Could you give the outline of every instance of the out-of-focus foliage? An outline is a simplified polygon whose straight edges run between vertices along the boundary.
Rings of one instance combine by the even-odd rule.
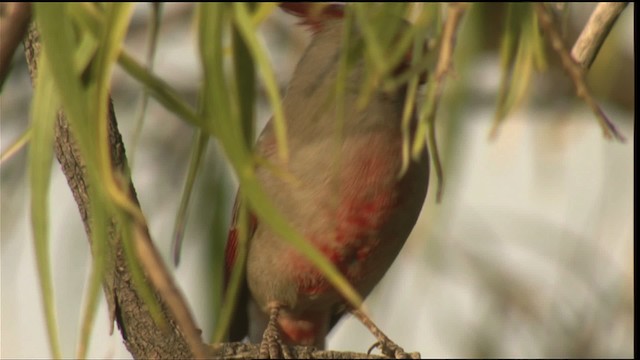
[[[107,96],[111,92],[126,146],[135,142],[136,162],[132,173],[151,232],[167,260],[173,228],[163,225],[180,214],[175,226],[185,238],[185,256],[202,268],[183,261],[176,275],[193,279],[195,290],[187,293],[207,337],[224,316],[221,293],[222,253],[233,193],[228,176],[236,176],[242,188],[241,200],[261,218],[315,259],[338,285],[341,277],[278,216],[256,182],[252,167],[260,160],[251,155],[251,141],[269,113],[273,113],[281,141],[286,133],[279,104],[287,78],[309,36],[299,30],[292,17],[282,13],[272,4],[211,4],[166,6],[157,38],[158,53],[153,70],[141,61],[145,35],[149,29],[146,5],[92,4],[37,5],[35,10],[49,67],[42,67],[32,106],[26,104],[28,90],[18,88],[17,76],[26,77],[24,65],[19,60],[1,95],[3,154],[22,131],[30,131],[29,158],[17,155],[2,161],[2,253],[15,240],[13,225],[25,205],[13,197],[25,176],[21,163],[29,163],[32,221],[52,356],[70,356],[67,343],[77,344],[77,356],[82,358],[102,334],[89,338],[98,306],[108,216],[115,216],[125,229],[129,216],[138,216],[111,172],[106,141]],[[465,319],[491,319],[468,327],[461,315],[459,328],[474,328],[475,339],[448,345],[455,349],[442,352],[454,356],[625,356],[631,344],[624,343],[621,350],[582,346],[608,336],[608,329],[625,332],[626,326],[606,323],[633,314],[633,302],[627,303],[626,279],[593,281],[596,276],[586,265],[597,258],[596,244],[577,235],[555,252],[544,239],[511,239],[518,249],[501,246],[495,228],[483,227],[461,234],[449,228],[464,213],[463,202],[466,170],[472,167],[465,152],[468,128],[488,134],[493,125],[477,126],[477,107],[492,108],[487,118],[503,129],[495,142],[522,141],[509,127],[521,110],[541,114],[533,105],[557,110],[558,124],[569,105],[582,108],[551,50],[543,44],[531,4],[472,4],[465,14],[457,38],[453,67],[437,117],[438,138],[448,185],[442,207],[433,207],[433,195],[429,196],[422,222],[430,224],[416,227],[421,246],[408,244],[426,252],[421,258],[435,283],[442,276],[449,285],[471,276],[470,288],[483,288],[483,309],[471,307],[474,315]],[[56,257],[65,254],[51,207],[57,202],[48,195],[53,116],[58,101],[63,104],[85,159],[93,187],[93,259],[82,318],[80,340],[64,333],[69,324],[60,324],[60,336],[56,335],[56,316],[67,303],[52,298],[69,299],[57,286],[56,270],[60,265]],[[407,114],[423,105],[426,91],[417,85],[421,69],[433,70],[446,4],[379,3],[350,5],[346,19],[363,33],[360,54],[367,63],[367,80],[361,86],[361,102],[365,102],[375,86],[410,86]],[[633,113],[633,54],[624,51],[630,44],[613,30],[588,76],[597,99]],[[541,258],[560,263],[568,258],[576,263],[546,276],[560,281],[567,272],[589,296],[587,305],[557,289],[558,297],[548,296],[550,303],[569,299],[569,307],[548,305],[555,316],[545,315],[534,287],[500,262],[523,249],[539,253]],[[581,131],[563,131],[560,125],[552,140],[535,142],[537,152],[560,155],[580,139]],[[580,30],[589,9],[586,4],[571,4],[566,19],[566,43],[571,44]],[[139,141],[132,111],[143,88],[152,98]],[[514,324],[522,324],[522,335],[532,346],[518,351],[503,343],[506,330]],[[428,52],[414,58],[404,77],[389,76],[408,49],[419,55],[426,40]],[[523,233],[542,233],[556,225],[534,219],[520,221]],[[442,239],[474,236],[487,243],[485,247],[452,246]],[[578,320],[594,308],[599,311],[582,331]],[[3,350],[9,343],[6,316],[3,304]],[[444,263],[473,275],[452,275]],[[402,16],[415,24],[400,33]],[[513,147],[497,146],[502,156],[508,157]],[[285,141],[278,142],[283,160],[288,156]],[[26,130],[28,106],[32,108],[31,130]],[[597,128],[596,120],[585,114],[583,122]],[[431,298],[419,298],[409,306],[420,307]],[[80,243],[82,228],[72,230]],[[539,121],[550,113],[529,116]],[[349,295],[349,287],[342,283],[341,290]],[[422,356],[439,355],[424,349]],[[44,97],[42,93],[56,93],[59,97]],[[345,83],[337,81],[336,94]],[[500,222],[491,218],[494,227],[500,227]],[[451,324],[447,332],[459,331]],[[544,336],[547,329],[556,336]],[[499,247],[505,254],[494,254]]]

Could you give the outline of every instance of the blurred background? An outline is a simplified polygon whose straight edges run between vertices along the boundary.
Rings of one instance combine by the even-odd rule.
[[[614,120],[627,140],[625,144],[605,140],[596,119],[585,104],[576,98],[573,85],[560,69],[555,54],[548,50],[549,71],[535,75],[527,100],[505,122],[495,140],[489,140],[500,78],[499,46],[505,9],[499,4],[474,6],[465,16],[456,51],[455,76],[448,80],[438,119],[438,137],[447,182],[442,204],[435,204],[435,176],[420,218],[402,253],[366,303],[373,318],[385,332],[407,350],[420,352],[425,357],[632,357],[634,328],[633,268],[634,116],[635,108],[633,6],[632,2],[617,22],[588,75],[589,86],[607,114]],[[135,185],[153,237],[168,265],[173,225],[187,171],[194,130],[150,99],[139,141],[135,138],[142,88],[120,69],[115,70],[112,94]],[[27,153],[24,149],[0,167],[1,273],[0,354],[1,358],[46,358],[50,356],[45,329],[30,228]],[[226,236],[230,209],[237,185],[216,143],[212,141],[196,184],[179,268],[170,266],[208,340],[213,329],[210,258],[216,250],[209,240],[214,236]],[[56,162],[51,185],[50,233],[54,286],[63,355],[74,357],[83,296],[91,262],[88,244],[76,204]],[[194,105],[201,80],[192,21],[192,4],[165,4],[154,70]],[[3,152],[27,128],[32,90],[23,54],[19,53],[0,97],[0,139]],[[283,91],[309,36],[292,17],[276,10],[260,28]],[[130,358],[117,329],[110,337],[107,311],[103,298],[88,355],[93,358]],[[375,340],[357,320],[345,317],[331,333],[327,348],[365,352]],[[146,52],[150,4],[138,4],[125,47],[143,62]],[[596,4],[572,3],[565,36],[571,45]],[[272,112],[261,95],[257,115],[260,129]]]

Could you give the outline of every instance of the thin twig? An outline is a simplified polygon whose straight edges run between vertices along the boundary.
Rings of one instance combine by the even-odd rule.
[[[138,258],[147,275],[153,284],[155,289],[162,300],[166,304],[179,328],[184,335],[189,347],[195,358],[203,359],[208,357],[208,350],[202,340],[201,331],[197,327],[185,300],[168,271],[157,249],[150,238],[148,229],[145,223],[136,223],[134,226],[134,237]]]
[[[575,61],[565,46],[557,27],[552,14],[543,3],[536,3],[535,7],[541,27],[548,37],[551,46],[560,56],[563,68],[572,80],[576,88],[577,96],[583,99],[592,110],[598,119],[602,127],[604,136],[608,139],[614,138],[621,142],[625,142],[625,137],[619,132],[615,125],[605,114],[590,92],[584,78],[585,71],[580,64]]]
[[[378,341],[369,349],[369,353],[374,347],[379,347],[385,356],[397,358],[404,358],[419,359],[421,358],[420,353],[416,352],[411,353],[407,353],[400,347],[389,339],[387,335],[383,333],[368,315],[361,309],[352,308],[350,311],[352,315],[359,319],[370,331]]]
[[[11,145],[6,148],[0,155],[0,166],[6,161],[11,158],[23,149],[29,142],[31,138],[31,134],[32,132],[30,127]]]
[[[435,75],[436,81],[440,84],[439,89],[439,95],[442,95],[444,77],[451,71],[453,67],[452,63],[453,53],[455,45],[457,32],[459,26],[462,18],[469,4],[465,3],[455,3],[449,5],[447,16],[443,31],[438,61],[436,68]]]
[[[428,136],[430,148],[434,162],[434,167],[436,174],[437,183],[436,202],[440,203],[443,195],[444,187],[443,170],[437,145],[436,138],[435,119],[439,103],[444,90],[446,76],[452,71],[453,67],[452,62],[456,39],[457,32],[464,14],[469,5],[466,3],[455,3],[448,6],[447,16],[440,42],[440,49],[434,77],[435,84],[435,88],[432,95],[433,105],[427,115],[428,132]]]
[[[619,16],[629,3],[627,2],[600,2],[594,10],[578,38],[572,49],[571,54],[574,60],[584,69],[589,69],[594,61],[601,47]]]

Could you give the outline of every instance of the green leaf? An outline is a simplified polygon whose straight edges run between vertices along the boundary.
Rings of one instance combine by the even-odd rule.
[[[80,80],[81,74],[77,71],[80,67],[75,58],[75,37],[68,12],[68,3],[35,3],[35,10],[36,18],[40,32],[42,48],[50,62],[51,72],[59,91],[66,115],[69,121],[76,126],[87,123],[88,111],[87,95]]]
[[[154,98],[169,111],[173,113],[181,119],[193,125],[201,128],[207,131],[211,134],[212,129],[202,124],[201,119],[186,101],[182,100],[175,90],[169,84],[146,69],[140,64],[130,55],[123,50],[120,54],[118,62],[127,73],[145,86],[150,94]]]
[[[36,82],[35,93],[31,111],[32,116],[31,135],[32,139],[29,150],[29,173],[31,192],[31,218],[37,267],[39,277],[51,354],[52,358],[60,358],[61,354],[55,314],[55,308],[49,251],[49,218],[48,214],[49,204],[49,189],[53,156],[54,122],[60,106],[60,102],[49,67],[50,65],[45,55],[41,52],[39,62],[39,69]]]
[[[210,3],[206,4],[200,4],[197,8],[198,42],[200,56],[203,68],[204,80],[200,95],[204,120],[210,132],[216,133],[225,152],[229,151],[225,146],[230,140],[223,140],[227,135],[216,124],[224,121],[229,122],[240,120],[231,118],[232,112],[229,106],[228,92],[223,90],[227,87],[223,67],[223,51],[224,25],[223,20],[227,12],[224,4],[217,3],[215,4]],[[225,301],[220,311],[216,328],[213,337],[214,344],[221,341],[227,331],[229,322],[232,315],[235,302]],[[236,299],[240,282],[237,275],[228,285],[225,298]],[[236,144],[242,152],[246,145],[241,136],[238,136]],[[242,256],[242,244],[238,244],[238,254]],[[223,270],[224,262],[214,265]],[[236,257],[236,262],[241,264],[244,259]],[[222,119],[217,121],[214,117],[216,115]],[[213,239],[222,242],[224,239]],[[221,249],[225,246],[216,246]]]
[[[223,305],[218,314],[218,322],[213,335],[212,342],[218,343],[224,340],[237,305],[237,298],[239,294],[239,290],[246,272],[245,266],[247,255],[247,246],[249,239],[249,214],[246,201],[239,191],[236,199],[238,208],[236,228],[237,232],[235,261],[230,273],[228,286],[224,293]],[[224,264],[223,260],[220,264]]]
[[[415,107],[420,73],[418,73],[411,77],[407,86],[406,96],[402,114],[401,127],[403,141],[402,144],[402,165],[399,174],[399,178],[407,171],[411,158],[410,154],[411,140],[410,132],[411,120],[415,113]],[[424,41],[419,37],[415,37],[413,51],[412,64],[417,64],[421,59]],[[418,143],[418,139],[423,139],[425,138],[416,138],[414,142]],[[424,145],[424,140],[421,141]]]
[[[103,187],[110,196],[112,200],[133,216],[142,218],[138,205],[134,204],[126,192],[128,188],[123,189],[116,183],[117,175],[113,173],[113,169],[110,155],[111,151],[108,131],[109,121],[109,93],[112,68],[120,52],[133,10],[133,4],[117,3],[105,4],[105,22],[99,38],[100,45],[96,54],[92,68],[92,76],[90,84],[91,94],[90,98],[92,111],[91,118],[96,120],[87,125],[97,137],[99,173],[102,181],[99,185]]]
[[[508,115],[519,106],[525,98],[530,85],[534,69],[542,70],[546,67],[544,51],[544,43],[540,32],[532,5],[527,3],[509,3],[507,8],[506,27],[504,31],[500,50],[502,73],[499,90],[496,112],[490,133],[490,137],[495,137],[500,126]]]
[[[107,246],[108,220],[110,216],[109,212],[106,208],[106,201],[100,201],[101,195],[96,187],[88,187],[89,197],[93,201],[89,204],[91,211],[92,246],[92,265],[91,272],[85,296],[85,304],[81,321],[80,332],[76,354],[76,358],[81,359],[86,358],[92,330],[100,299],[102,285],[104,280],[106,261]]]
[[[234,27],[232,34],[233,55],[237,88],[237,96],[239,100],[239,109],[245,143],[248,148],[252,147],[254,140],[254,134],[255,112],[254,110],[256,97],[255,74],[255,68],[252,56],[246,42],[242,37],[237,27]]]
[[[193,188],[198,172],[202,165],[202,161],[209,139],[209,135],[197,129],[195,136],[196,140],[193,144],[190,163],[184,188],[182,194],[181,199],[174,226],[173,237],[173,250],[174,264],[177,266],[180,260],[181,248],[184,236],[184,232],[186,225],[187,213]]]
[[[153,72],[156,51],[158,43],[158,37],[162,15],[163,3],[151,3],[151,10],[149,36],[147,44],[147,56],[146,61],[148,70]],[[144,123],[149,98],[150,94],[147,88],[143,88],[143,93],[139,111],[135,123],[135,128],[133,132],[131,146],[129,146],[129,160],[130,168],[134,169],[134,162],[136,151]]]
[[[175,114],[181,119],[189,123],[194,126],[205,128],[200,122],[200,118],[196,113],[177,93],[171,86],[148,70],[131,56],[124,49],[120,49],[118,60],[119,65],[131,76],[144,85],[152,96],[169,111]],[[100,33],[104,23],[101,13],[96,10],[95,7],[85,3],[71,5],[70,12],[84,31],[90,33],[97,38]]]
[[[86,80],[90,109],[89,118],[97,120],[86,124],[85,130],[89,131],[88,138],[84,138],[83,155],[91,154],[85,158],[97,159],[97,162],[87,163],[87,170],[92,186],[89,187],[91,201],[90,206],[92,236],[93,240],[93,264],[77,353],[79,358],[85,357],[97,308],[104,271],[107,246],[109,219],[118,218],[124,244],[130,238],[129,234],[122,233],[130,229],[130,218],[124,215],[123,210],[135,218],[142,216],[138,207],[127,194],[128,188],[121,189],[122,174],[115,172],[111,160],[111,148],[109,132],[110,113],[109,108],[109,94],[112,68],[120,52],[133,9],[132,4],[119,4],[106,4],[103,11],[104,21],[97,37],[99,45],[89,69],[91,76]],[[130,262],[135,286],[155,319],[161,319],[160,306],[150,292],[140,270]],[[86,145],[87,139],[93,139],[96,146],[90,147]]]
[[[224,333],[228,327],[227,323],[221,317],[224,304],[236,304],[235,298],[231,300],[224,300],[226,294],[236,294],[237,290],[225,291],[225,240],[228,236],[229,222],[231,218],[228,207],[227,195],[235,189],[229,184],[229,175],[226,170],[226,164],[217,163],[214,167],[211,201],[211,223],[208,234],[210,240],[206,246],[209,258],[207,275],[211,286],[207,292],[211,298],[210,308],[212,312],[211,323],[215,329],[212,338],[213,343],[217,342],[224,337]],[[244,253],[237,253],[239,262],[243,262],[245,258]],[[244,251],[246,247],[243,243],[237,247],[239,252]],[[230,284],[239,284],[240,279],[236,280],[231,279]],[[227,315],[230,319],[234,308],[230,308]],[[241,264],[237,266],[242,270],[245,267]],[[239,194],[237,198],[239,202],[241,198]],[[239,242],[245,239],[238,239]]]
[[[126,260],[132,277],[136,292],[144,302],[147,307],[150,315],[156,324],[161,328],[166,328],[167,323],[164,317],[163,312],[155,295],[146,280],[137,254],[136,241],[143,241],[145,240],[135,239],[133,225],[129,218],[125,216],[122,212],[115,212],[115,218],[119,232],[122,236],[122,243]]]
[[[142,219],[140,208],[129,198],[125,177],[129,175],[114,172],[111,161],[109,137],[109,95],[112,67],[122,52],[121,48],[133,9],[132,4],[106,4],[101,7],[73,4],[36,4],[36,18],[40,27],[43,51],[51,60],[51,67],[57,91],[61,96],[69,126],[83,159],[88,180],[90,197],[89,216],[91,223],[94,257],[91,280],[89,284],[80,338],[77,353],[80,357],[85,354],[97,306],[101,279],[104,272],[104,257],[111,218],[121,228],[122,241],[137,291],[146,303],[153,318],[162,326],[163,320],[160,307],[144,279],[131,242],[131,218]]]
[[[281,160],[286,163],[289,157],[288,151],[286,131],[286,124],[282,105],[282,101],[273,69],[267,55],[256,37],[256,29],[252,24],[248,9],[246,4],[237,2],[233,4],[233,16],[236,27],[242,36],[246,47],[248,49],[256,63],[264,83],[265,88],[273,111],[273,123],[277,141],[278,152]]]

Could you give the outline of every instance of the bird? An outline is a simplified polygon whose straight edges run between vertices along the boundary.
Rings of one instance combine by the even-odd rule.
[[[343,46],[344,16],[343,5],[330,5],[319,8],[304,3],[281,3],[283,10],[299,17],[312,33],[311,40],[295,68],[282,101],[290,156],[285,162],[279,157],[273,120],[269,120],[256,141],[254,150],[257,155],[276,166],[281,166],[295,181],[276,174],[271,166],[257,165],[256,175],[262,187],[276,208],[293,227],[334,265],[364,298],[369,294],[391,265],[414,227],[426,197],[429,180],[429,156],[427,148],[402,171],[402,117],[406,94],[406,86],[391,90],[375,89],[366,105],[358,106],[359,91],[366,75],[363,59],[356,59],[347,72],[344,101],[341,107],[336,99],[336,82]],[[352,308],[319,270],[274,231],[250,213],[245,268],[229,333],[229,341],[239,341],[248,336],[251,342],[261,343],[260,357],[278,357],[280,350],[278,344],[314,346],[323,350],[328,332],[345,313],[352,312],[372,331],[388,354],[405,355],[404,350],[387,338],[361,310]],[[238,233],[238,197],[236,197],[225,253],[226,283],[237,259]],[[415,136],[416,117],[413,113],[411,120],[411,135]]]

